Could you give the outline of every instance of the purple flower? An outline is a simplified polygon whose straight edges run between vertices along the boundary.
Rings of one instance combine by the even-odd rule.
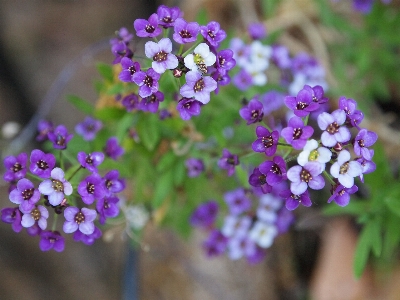
[[[216,229],[211,231],[207,239],[203,242],[202,246],[206,253],[207,257],[214,257],[222,254],[226,250],[228,242],[228,238],[223,235],[219,230]]]
[[[14,232],[18,232],[17,233],[21,231],[23,227],[22,228],[21,222],[22,218],[21,213],[18,207],[14,208],[5,208],[1,209],[1,220],[5,223],[12,224],[12,228]]]
[[[182,44],[188,43],[196,41],[197,37],[200,27],[198,23],[196,22],[187,22],[182,18],[178,18],[175,20],[173,38],[177,43]]]
[[[162,74],[168,69],[175,69],[178,65],[178,60],[176,56],[171,54],[172,48],[172,43],[170,39],[166,38],[162,38],[158,43],[152,41],[148,41],[145,45],[145,55],[153,60],[152,64],[152,68],[153,68],[155,72]]]
[[[24,178],[19,180],[15,189],[10,192],[9,196],[9,200],[13,203],[20,205],[20,209],[22,213],[30,213],[33,208],[34,208],[36,203],[40,200],[40,195],[39,190],[35,189],[34,185],[29,179]]]
[[[374,0],[353,0],[353,9],[363,14],[367,14],[371,11],[373,6]]]
[[[133,34],[131,34],[127,28],[123,27],[122,27],[117,31],[115,32],[116,36],[116,38],[112,39],[109,44],[113,44],[121,41],[127,44],[133,39]]]
[[[190,217],[190,224],[195,227],[205,228],[210,228],[214,223],[218,214],[219,209],[218,204],[216,201],[212,200],[206,202],[199,205],[195,210]]]
[[[240,188],[231,191],[224,194],[224,199],[227,204],[229,208],[230,214],[235,216],[247,211],[250,209],[252,204],[250,199],[245,195],[245,193],[244,189]]]
[[[264,194],[268,193],[272,191],[272,186],[268,184],[266,180],[267,178],[268,177],[264,174],[260,172],[259,168],[255,168],[253,171],[253,172],[249,177],[249,184],[254,187],[261,187],[261,189]]]
[[[196,177],[200,175],[204,170],[205,168],[203,161],[204,160],[193,158],[189,158],[185,161],[185,165],[187,169],[188,173],[188,177]]]
[[[144,19],[136,19],[133,24],[136,31],[136,35],[139,37],[148,37],[152,38],[158,36],[162,31],[160,27],[158,25],[158,15],[154,12],[149,18],[148,20]]]
[[[158,91],[159,86],[158,81],[160,78],[160,74],[155,71],[151,68],[149,68],[146,72],[140,71],[139,71],[132,75],[132,81],[136,83],[139,87],[139,94],[142,98],[147,97],[154,93]]]
[[[294,114],[299,117],[303,117],[307,116],[310,112],[317,110],[319,108],[319,104],[316,102],[314,102],[315,94],[313,90],[309,87],[308,88],[304,88],[298,92],[297,96],[296,97],[290,96],[286,96],[284,101],[287,107],[293,110]]]
[[[290,187],[290,191],[295,195],[300,195],[304,193],[307,189],[309,187],[316,190],[322,189],[325,185],[325,182],[323,178],[320,174],[321,173],[320,164],[317,162],[311,161],[313,162],[309,162],[303,166],[297,165],[290,168],[287,172],[287,177],[291,182]]]
[[[126,82],[132,82],[132,76],[137,72],[141,70],[139,62],[135,62],[131,59],[127,57],[123,57],[121,60],[122,71],[120,73],[118,77],[121,81]]]
[[[112,137],[107,140],[106,145],[104,151],[106,155],[114,160],[117,160],[120,156],[124,154],[124,149],[120,146],[116,137]]]
[[[54,131],[48,133],[48,137],[51,142],[53,143],[53,147],[56,149],[66,149],[68,142],[72,139],[73,135],[74,134],[68,134],[68,132],[67,128],[63,125],[58,125],[54,130]]]
[[[31,153],[30,160],[30,169],[31,173],[42,178],[49,178],[51,173],[51,171],[54,167],[56,162],[55,156],[53,154],[49,153],[47,154],[42,151],[38,149],[34,149]]]
[[[266,175],[266,180],[269,185],[273,186],[281,182],[287,178],[286,169],[286,163],[282,157],[280,156],[275,156],[272,161],[271,160],[267,161],[266,161],[260,164],[259,169],[261,173]]]
[[[348,128],[340,125],[345,124],[346,118],[346,114],[343,110],[339,109],[334,111],[330,114],[323,111],[318,117],[317,121],[320,129],[324,131],[321,136],[321,141],[324,146],[328,147],[332,147],[336,145],[337,142],[342,143],[350,141],[351,136],[350,132]]]
[[[284,95],[281,93],[277,91],[273,90],[271,90],[262,95],[260,100],[263,105],[264,110],[263,108],[264,115],[268,115],[272,112],[282,107],[284,103]]]
[[[89,141],[93,140],[96,136],[97,132],[101,129],[103,125],[101,121],[93,118],[89,116],[86,116],[83,122],[77,124],[75,128],[75,130],[78,134],[82,136],[85,141]]]
[[[135,94],[133,93],[126,96],[122,99],[121,103],[126,109],[129,112],[135,109],[138,109],[139,105],[139,97]]]
[[[116,217],[119,213],[119,205],[118,207],[119,198],[115,197],[106,197],[97,201],[96,206],[96,210],[98,211],[99,215],[99,223],[103,225],[104,224],[105,224],[107,218],[111,218]]]
[[[41,235],[39,234],[43,231],[42,230],[39,226],[37,222],[35,222],[31,227],[27,227],[26,230],[27,234],[31,236],[36,236]]]
[[[32,227],[36,223],[37,223],[40,229],[45,230],[47,226],[47,219],[49,216],[48,210],[43,206],[40,205],[31,210],[31,212],[27,212],[22,216],[22,220],[21,225],[26,228]]]
[[[91,172],[97,172],[97,166],[101,164],[104,160],[104,154],[101,152],[95,152],[87,154],[84,152],[79,152],[77,156],[77,159],[83,168],[85,168]]]
[[[20,154],[15,157],[16,156],[8,156],[4,158],[5,174],[4,172],[3,178],[5,181],[10,182],[16,181],[25,177],[27,171],[26,167],[27,159],[28,157],[26,153],[20,153]]]
[[[244,107],[239,110],[239,113],[242,118],[247,121],[247,125],[258,122],[261,122],[264,115],[263,110],[263,105],[261,102],[256,99],[253,99],[249,101],[248,105]]]
[[[218,47],[221,42],[227,37],[226,33],[224,30],[220,29],[220,25],[217,21],[212,21],[207,24],[207,26],[200,26],[200,33],[209,44],[214,47]]]
[[[183,15],[179,7],[168,7],[164,5],[160,5],[157,10],[158,20],[159,25],[163,26],[164,28],[173,27],[176,19],[182,17]]]
[[[59,205],[63,200],[65,195],[71,195],[73,190],[71,185],[64,177],[64,171],[59,168],[54,168],[51,172],[51,179],[47,179],[41,183],[38,188],[41,194],[48,196],[49,203],[54,206]]]
[[[294,223],[295,219],[293,212],[284,207],[283,209],[282,207],[278,213],[278,217],[275,223],[276,226],[278,230],[278,234],[282,234],[288,232],[290,225]]]
[[[231,154],[228,149],[223,149],[222,156],[219,160],[218,162],[218,166],[222,169],[226,169],[227,171],[228,176],[232,176],[234,174],[235,170],[235,166],[239,164],[239,160],[237,155]]]
[[[272,48],[272,55],[271,59],[281,70],[289,69],[291,66],[292,61],[291,60],[288,48],[282,45],[273,45]]]
[[[253,78],[246,70],[242,69],[233,77],[233,82],[234,84],[239,90],[244,91],[248,89],[253,83]]]
[[[89,235],[93,233],[95,228],[93,221],[94,221],[97,215],[96,211],[85,207],[81,209],[73,206],[69,206],[64,211],[64,216],[66,220],[63,225],[63,229],[65,233],[70,233],[74,232],[78,230],[85,234]]]
[[[49,121],[44,120],[40,120],[37,126],[38,131],[38,135],[36,136],[36,140],[40,142],[48,139],[48,133],[52,131],[53,131],[53,123]]]
[[[41,240],[40,238],[39,246],[42,251],[48,251],[52,249],[53,249],[58,252],[62,252],[64,250],[65,244],[65,238],[57,231],[42,231],[40,234]]]
[[[318,85],[312,87],[308,85],[305,85],[303,89],[308,91],[311,95],[313,103],[314,102],[319,104],[323,104],[327,102],[328,102],[329,99],[328,98],[324,96],[324,91],[322,86]]]
[[[286,140],[287,143],[292,145],[294,149],[300,150],[304,147],[308,139],[313,135],[314,129],[310,126],[305,126],[302,119],[300,117],[294,116],[288,121],[288,126],[282,129],[281,132],[282,137]]]
[[[103,187],[103,181],[100,175],[96,173],[93,173],[85,178],[84,180],[79,183],[77,190],[81,197],[83,202],[88,205],[92,204],[96,199],[100,199],[104,197],[106,193]]]
[[[119,193],[125,189],[125,182],[124,180],[119,178],[119,174],[118,170],[112,170],[110,171],[104,175],[103,180],[103,185],[104,189],[106,192],[106,196],[109,197],[113,196],[115,193]]]
[[[111,45],[111,51],[115,57],[113,61],[113,64],[117,64],[121,62],[121,61],[124,57],[131,58],[132,58],[133,54],[133,52],[129,49],[127,44],[124,42],[120,41]]]
[[[206,105],[210,100],[210,93],[217,88],[217,82],[212,78],[208,76],[202,77],[201,73],[194,71],[189,71],[186,75],[186,84],[183,85],[180,90],[180,94],[184,97],[189,98],[195,97],[193,98]]]
[[[271,132],[266,128],[262,126],[257,126],[256,130],[257,140],[252,143],[252,147],[253,151],[258,152],[265,152],[266,156],[271,156],[275,154],[277,148],[277,144],[279,139],[279,132],[275,130]]]
[[[364,182],[363,179],[363,175],[366,174],[370,173],[376,170],[376,165],[373,161],[364,159],[364,158],[361,157],[356,159],[361,165],[362,169],[362,173],[360,176],[361,181]],[[373,152],[375,152],[371,149],[370,148],[371,157],[373,156]]]
[[[368,148],[366,148],[371,146],[376,142],[378,137],[376,133],[372,131],[370,131],[366,129],[361,129],[355,138],[354,143],[354,150],[355,154],[364,158],[367,160],[371,160],[372,158],[371,154]]]
[[[164,101],[164,95],[163,93],[158,91],[145,98],[143,98],[139,105],[139,108],[143,111],[148,111],[152,113],[156,113],[157,112],[159,107],[159,103]]]
[[[248,25],[247,29],[250,36],[253,40],[260,40],[266,37],[267,35],[266,29],[264,24],[260,22],[253,22]]]
[[[191,119],[192,116],[196,116],[200,114],[201,110],[201,107],[202,103],[194,99],[190,98],[183,98],[178,102],[177,107],[177,109],[179,112],[182,119],[186,121],[187,120]]]
[[[356,109],[357,105],[356,101],[352,99],[348,99],[343,96],[339,98],[339,108],[345,111],[346,115],[346,125],[348,126],[352,126],[357,128],[360,129],[358,125],[360,124],[364,117],[363,113],[361,111],[357,110]]]
[[[286,208],[291,211],[295,209],[301,204],[306,207],[310,207],[312,204],[309,194],[308,190],[307,190],[303,193],[299,195],[293,194],[290,189],[288,189],[283,191],[278,195],[287,201],[286,202]]]
[[[236,60],[233,58],[234,54],[232,50],[230,49],[226,49],[219,51],[216,57],[216,62],[217,68],[221,73],[222,69],[224,71],[228,71],[232,69],[236,64]]]
[[[101,230],[97,227],[95,226],[93,233],[89,234],[85,234],[78,230],[74,232],[73,239],[78,242],[80,241],[87,245],[91,245],[98,239],[102,236],[102,234]]]
[[[354,184],[354,177],[360,176],[362,173],[362,168],[361,164],[357,161],[350,161],[351,157],[350,152],[346,150],[342,150],[339,154],[337,160],[331,167],[330,172],[333,177],[338,179],[339,183],[343,185],[343,186],[347,188],[351,188]]]
[[[347,206],[350,200],[350,194],[353,194],[358,191],[358,187],[354,184],[351,188],[347,188],[340,184],[339,184],[334,187],[334,190],[331,197],[328,199],[328,203],[332,203],[332,200],[336,202],[336,204],[342,207]]]

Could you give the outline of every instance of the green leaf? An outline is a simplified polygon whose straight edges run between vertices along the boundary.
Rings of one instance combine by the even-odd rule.
[[[150,151],[154,150],[155,146],[156,146],[160,138],[160,132],[158,115],[149,113],[150,114],[142,114],[136,128],[140,139],[145,147]]]
[[[96,67],[98,71],[105,80],[112,82],[114,77],[113,74],[113,70],[111,65],[104,63],[100,62],[96,64]]]
[[[174,164],[173,175],[174,173],[174,185],[177,186],[181,185],[186,177],[186,169],[185,165],[184,160],[179,160],[178,162]]]
[[[176,156],[171,150],[163,155],[159,161],[156,166],[156,170],[159,172],[163,172],[167,169],[170,169],[173,165],[176,159]]]
[[[388,212],[384,219],[385,223],[385,227],[383,239],[383,245],[382,254],[385,258],[390,259],[393,254],[400,241],[400,231],[398,227],[400,220],[399,216],[395,215],[390,212]]]
[[[170,170],[165,173],[161,175],[158,179],[155,184],[155,189],[154,194],[152,200],[152,204],[154,208],[156,208],[160,207],[170,193],[173,188],[173,177],[172,170]]]
[[[106,107],[96,110],[94,115],[95,117],[96,118],[102,121],[106,121],[119,120],[123,118],[126,113],[126,110],[116,107]]]
[[[74,95],[67,95],[66,97],[69,102],[73,105],[79,110],[88,115],[92,115],[94,111],[94,106],[90,103],[79,97]]]
[[[236,175],[240,183],[240,185],[246,188],[249,187],[248,179],[249,175],[248,173],[243,167],[239,166],[240,167],[236,167],[235,170]]]
[[[354,271],[356,278],[360,278],[366,266],[371,248],[371,243],[370,239],[371,237],[370,230],[371,232],[370,226],[366,226],[362,231],[357,243],[356,249],[355,251],[353,265]]]
[[[135,114],[129,113],[125,113],[125,114],[122,118],[118,123],[116,133],[117,138],[121,141],[126,136],[126,132],[132,127],[137,116]]]
[[[392,212],[398,216],[400,216],[400,186],[398,185],[391,185],[389,190],[384,199],[388,207],[391,211]]]

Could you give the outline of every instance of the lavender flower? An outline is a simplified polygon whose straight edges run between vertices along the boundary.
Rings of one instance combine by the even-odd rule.
[[[354,194],[358,191],[358,187],[354,184],[351,188],[347,188],[340,184],[337,184],[334,188],[333,186],[333,191],[332,196],[328,199],[328,203],[331,203],[332,201],[336,202],[336,204],[342,207],[347,206],[350,200],[350,194]]]
[[[322,189],[325,185],[325,181],[321,175],[321,170],[320,166],[318,162],[309,162],[302,166],[297,165],[290,168],[287,172],[287,177],[291,182],[290,187],[290,191],[295,195],[300,195],[304,193],[307,189],[309,187],[316,190]]]
[[[75,130],[78,134],[82,136],[85,141],[90,141],[95,139],[97,133],[102,127],[103,126],[101,121],[93,118],[89,116],[86,116],[83,122],[79,123],[75,126]]]
[[[348,99],[343,96],[339,98],[339,108],[343,110],[346,114],[346,125],[349,126],[355,127],[359,129],[360,129],[358,125],[360,124],[364,117],[363,113],[355,108],[358,106],[356,101],[352,99]]]
[[[200,175],[204,170],[205,168],[203,161],[204,160],[193,158],[189,158],[185,161],[185,165],[187,169],[188,173],[188,177],[196,177]]]
[[[100,175],[96,173],[93,173],[80,182],[77,189],[78,192],[81,197],[83,202],[88,205],[92,204],[96,199],[102,199],[105,195],[106,193],[103,187],[103,181]]]
[[[168,7],[164,5],[160,5],[157,10],[158,20],[159,25],[163,26],[164,28],[173,27],[174,27],[175,21],[178,17],[179,18],[183,16],[183,14],[179,7]]]
[[[314,129],[310,126],[305,126],[302,119],[300,117],[294,116],[288,121],[288,126],[282,129],[281,132],[282,137],[286,140],[287,143],[292,145],[294,149],[300,150],[304,147],[308,139],[313,135]]]
[[[117,64],[120,63],[123,58],[132,58],[133,54],[133,52],[129,49],[127,44],[124,42],[121,41],[113,44],[112,43],[111,50],[111,51],[114,56],[113,64]]]
[[[114,160],[116,160],[121,156],[124,154],[124,149],[120,146],[116,137],[112,137],[107,140],[106,145],[104,151],[106,155]]]
[[[214,47],[218,47],[221,42],[227,37],[226,32],[220,28],[220,24],[216,21],[212,21],[207,24],[207,26],[200,26],[200,33],[209,44]]]
[[[267,183],[267,176],[264,174],[260,172],[259,168],[255,168],[253,171],[253,172],[249,177],[249,184],[254,187],[260,187],[262,191],[264,194],[268,193],[272,191],[272,186]]]
[[[371,146],[376,142],[378,137],[376,133],[372,131],[370,131],[366,129],[361,129],[355,138],[354,143],[354,152],[355,154],[364,158],[367,160],[371,160],[372,158],[371,153],[367,147]]]
[[[33,208],[34,208],[36,203],[40,200],[40,195],[39,190],[35,189],[34,185],[29,179],[24,178],[19,180],[15,189],[10,192],[9,196],[9,200],[13,203],[20,205],[20,209],[22,213],[30,213]]]
[[[299,117],[303,117],[307,116],[310,112],[317,110],[319,107],[319,103],[315,102],[314,101],[315,94],[311,88],[311,90],[307,88],[303,88],[303,89],[299,91],[296,97],[290,96],[286,96],[284,101],[286,105],[289,109],[293,110],[294,114]]]
[[[126,109],[129,112],[135,109],[138,109],[139,107],[139,98],[136,94],[132,93],[133,94],[129,94],[122,99],[121,103]]]
[[[51,171],[54,167],[56,162],[55,156],[53,154],[49,153],[47,154],[42,151],[38,149],[34,149],[31,153],[30,160],[30,169],[31,173],[42,178],[49,178],[51,173]]]
[[[277,220],[277,214],[278,210],[282,207],[282,200],[272,194],[265,194],[260,197],[259,202],[256,213],[259,220],[263,222],[272,224],[273,223]]]
[[[36,136],[36,140],[40,142],[44,141],[48,139],[48,133],[52,131],[53,131],[53,123],[49,121],[44,120],[40,120],[37,126],[38,131],[38,135]]]
[[[264,115],[263,112],[263,106],[261,102],[256,99],[253,99],[249,101],[248,105],[244,107],[239,110],[239,113],[242,118],[247,121],[247,125],[258,122],[261,122]]]
[[[184,44],[196,41],[197,37],[200,27],[198,23],[196,22],[187,22],[182,18],[178,18],[175,20],[173,38],[176,42],[180,44]]]
[[[226,250],[227,246],[228,240],[219,230],[216,229],[211,231],[207,239],[203,242],[202,246],[205,251],[207,256],[210,257],[214,257],[222,254]]]
[[[91,172],[97,172],[97,166],[99,166],[104,160],[104,154],[101,152],[95,152],[87,154],[86,153],[82,151],[78,153],[77,158],[78,162],[80,163],[83,168],[85,168]]]
[[[158,25],[158,15],[154,12],[149,18],[148,20],[144,19],[136,19],[133,24],[136,31],[136,35],[139,37],[151,37],[149,38],[157,37],[162,31],[160,27]]]
[[[235,166],[239,164],[239,160],[237,155],[231,154],[228,149],[223,149],[222,156],[219,160],[218,162],[218,166],[222,169],[226,169],[227,171],[228,176],[232,176],[234,174],[235,170]]]
[[[69,134],[67,128],[63,125],[58,125],[52,132],[48,132],[48,136],[49,140],[53,143],[53,147],[56,149],[66,149],[68,142],[72,139],[73,135],[74,134]]]
[[[354,177],[360,176],[362,173],[362,168],[361,164],[357,161],[350,161],[351,157],[350,153],[346,150],[342,150],[339,154],[337,160],[331,167],[330,172],[333,177],[338,179],[339,183],[343,185],[346,188],[351,188],[354,184]]]
[[[141,71],[136,72],[132,76],[132,81],[136,83],[139,87],[139,94],[142,98],[147,97],[154,93],[158,91],[159,86],[158,81],[160,78],[160,74],[155,71],[154,69],[150,68],[145,72]]]
[[[259,22],[253,22],[248,25],[247,30],[250,36],[253,40],[260,40],[266,37],[267,35],[266,29],[263,23]]]
[[[153,59],[152,66],[155,72],[162,74],[168,69],[175,69],[178,65],[178,60],[175,55],[171,54],[172,48],[172,44],[171,40],[167,38],[163,38],[157,43],[149,41],[145,44],[145,55],[149,58]]]
[[[191,98],[183,98],[178,102],[177,107],[177,109],[181,116],[182,120],[189,120],[193,116],[199,115],[201,111],[201,107],[202,103],[201,102]]]
[[[277,91],[273,90],[271,90],[262,95],[260,100],[263,105],[263,112],[265,116],[270,114],[272,112],[277,110],[283,106],[284,102],[284,98],[283,94]]]
[[[22,218],[21,213],[18,207],[14,207],[16,208],[5,208],[1,209],[1,219],[4,223],[11,224],[12,224],[12,228],[14,232],[18,232],[17,233],[21,231],[23,227],[22,228],[21,222]]]
[[[95,226],[93,233],[89,234],[85,234],[78,230],[74,232],[73,239],[78,242],[80,241],[87,245],[91,245],[95,243],[94,242],[102,236],[102,234],[101,230],[97,227]]]
[[[40,234],[41,240],[40,238],[39,246],[42,251],[48,251],[52,249],[53,249],[58,252],[62,252],[64,250],[65,246],[65,238],[57,231],[42,231]]]
[[[248,89],[253,83],[253,78],[250,73],[243,69],[241,69],[233,78],[233,82],[234,84],[239,90],[244,91]]]
[[[279,138],[279,131],[275,130],[271,132],[266,128],[262,126],[257,126],[256,130],[257,140],[252,143],[252,147],[253,151],[258,152],[265,152],[266,156],[270,156],[274,155],[276,151]]]
[[[125,189],[125,182],[124,180],[119,178],[119,171],[117,170],[112,170],[110,171],[104,175],[103,180],[103,185],[104,189],[106,192],[106,197],[112,197],[113,195],[122,191]]]
[[[16,181],[25,177],[27,171],[26,167],[27,159],[28,157],[26,153],[20,153],[20,154],[15,157],[16,156],[9,156],[5,157],[3,163],[4,161],[5,172],[3,176],[3,179],[8,182],[11,182]]]
[[[282,45],[273,45],[272,48],[272,54],[271,58],[272,62],[278,66],[281,70],[289,69],[291,66],[292,61],[291,60],[288,48]]]
[[[99,223],[103,225],[104,224],[105,224],[107,218],[111,218],[116,217],[119,213],[119,205],[118,207],[119,198],[115,197],[104,197],[106,198],[99,199],[96,204],[96,209],[99,214]]]
[[[307,190],[303,193],[299,195],[293,194],[290,189],[288,189],[283,191],[279,194],[286,202],[286,208],[291,211],[295,209],[301,204],[306,207],[310,207],[312,204],[309,194],[308,190]]]
[[[332,112],[331,114],[324,112],[319,115],[317,121],[320,129],[324,131],[321,136],[321,141],[324,146],[328,147],[332,147],[336,145],[337,142],[342,143],[350,141],[351,135],[349,130],[347,127],[341,126],[346,120],[346,114],[343,110],[339,109]]]
[[[135,73],[141,70],[139,62],[135,62],[131,59],[127,57],[123,57],[121,60],[122,71],[120,73],[118,77],[121,81],[126,82],[133,82],[132,77]]]
[[[251,201],[245,194],[245,193],[244,189],[240,188],[239,188],[232,191],[230,191],[224,194],[224,199],[227,204],[229,208],[230,214],[235,216],[247,211],[251,208]]]
[[[139,105],[139,108],[143,111],[148,111],[152,113],[156,113],[157,112],[159,107],[159,103],[164,101],[164,95],[162,92],[158,91],[159,92],[156,92],[147,97],[143,98]]]
[[[38,225],[40,229],[45,230],[47,226],[47,219],[49,216],[48,210],[43,206],[40,205],[31,210],[31,212],[24,213],[23,217],[22,215],[22,220],[21,225],[26,228],[32,227],[37,222]]]
[[[47,179],[41,183],[38,188],[41,194],[48,196],[49,203],[54,206],[59,205],[63,200],[65,196],[71,195],[73,190],[71,185],[64,177],[64,171],[59,168],[54,168],[51,172],[51,179]]]
[[[65,233],[72,233],[78,230],[85,234],[89,235],[93,233],[95,228],[93,221],[94,221],[97,215],[96,211],[85,207],[81,209],[73,206],[69,206],[64,211],[64,216],[66,220],[63,225],[63,229]]]
[[[210,228],[214,223],[218,214],[219,209],[218,204],[215,200],[210,200],[199,205],[191,215],[190,218],[190,224],[195,227],[206,228]]]
[[[186,75],[186,84],[183,85],[180,90],[180,94],[184,97],[189,98],[195,97],[193,98],[197,100],[206,105],[210,100],[210,93],[217,88],[217,82],[212,78],[208,76],[206,77],[202,77],[201,73],[193,71],[189,71]]]
[[[269,185],[273,186],[281,182],[287,178],[286,169],[286,163],[284,160],[281,156],[275,156],[274,155],[273,160],[266,161],[260,164],[259,168],[261,173],[265,174],[266,176],[266,180]]]
[[[230,49],[225,49],[218,52],[218,53],[216,57],[216,66],[219,72],[224,71],[223,74],[227,71],[231,70],[236,64],[236,60],[233,58],[234,54],[232,50]]]

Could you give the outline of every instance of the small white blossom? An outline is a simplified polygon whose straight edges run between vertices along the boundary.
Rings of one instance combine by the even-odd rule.
[[[339,154],[337,160],[331,167],[330,172],[333,177],[338,179],[339,183],[343,185],[343,186],[347,188],[351,188],[354,184],[354,177],[360,176],[363,170],[361,164],[356,161],[350,161],[351,157],[350,153],[346,150],[342,150]]]
[[[149,214],[147,210],[141,205],[138,205],[134,206],[127,206],[124,211],[127,222],[130,227],[136,230],[142,229],[146,224],[149,218]]]
[[[316,140],[312,139],[308,140],[302,151],[299,155],[297,159],[298,164],[302,166],[303,166],[310,161],[316,161],[320,163],[321,169],[321,173],[325,168],[325,164],[330,161],[332,154],[332,152],[328,149],[324,147],[319,147],[318,149],[318,143]]]
[[[278,231],[275,225],[259,221],[257,221],[252,228],[249,233],[249,238],[254,241],[258,245],[263,248],[267,248],[271,246],[274,240],[274,239],[278,233]]]
[[[216,58],[215,54],[211,52],[208,45],[204,43],[201,43],[194,49],[193,54],[188,54],[184,59],[184,65],[192,71],[196,71],[201,73],[205,73],[203,69],[201,68],[205,68],[211,66],[216,62]]]
[[[261,196],[259,201],[259,205],[257,209],[257,215],[258,219],[264,222],[272,223],[276,221],[277,217],[277,211],[281,208],[282,204],[282,200],[270,194],[266,194]]]

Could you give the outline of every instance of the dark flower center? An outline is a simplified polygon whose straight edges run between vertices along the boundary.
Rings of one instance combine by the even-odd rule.
[[[64,146],[65,144],[65,137],[59,134],[57,135],[56,144],[60,146]]]
[[[313,179],[311,174],[306,169],[302,169],[301,174],[300,172],[300,177],[301,181],[308,183],[309,181]]]
[[[108,202],[109,201],[105,200],[103,206],[104,209],[108,209],[110,207]]]
[[[181,30],[179,33],[182,38],[191,38],[192,36],[191,34],[188,30],[184,29],[185,30]]]
[[[171,17],[172,16],[165,16],[167,17],[163,17],[162,20],[164,23],[172,23],[173,21]]]
[[[74,219],[77,224],[83,223],[85,221],[85,217],[83,213],[82,212],[78,212],[75,216],[75,218]]]
[[[32,196],[34,192],[34,188],[29,188],[31,189],[25,189],[22,193],[23,199],[26,200],[30,199]]]
[[[304,110],[307,106],[308,108],[308,104],[303,102],[298,102],[296,106],[296,109],[299,110]]]
[[[337,194],[340,196],[342,196],[346,193],[344,189],[343,189]]]
[[[63,192],[64,190],[64,186],[62,182],[58,180],[54,179],[52,179],[52,185],[53,189],[57,192]]]
[[[113,184],[112,181],[107,179],[105,183],[107,189],[110,189],[111,188]]]
[[[92,183],[88,182],[87,185],[87,190],[89,194],[94,194],[95,190],[95,185]]]
[[[264,137],[263,136],[261,140],[265,148],[269,148],[273,146],[273,139],[271,135],[270,136]]]
[[[230,157],[228,158],[227,159],[227,163],[231,165],[235,165],[236,161],[235,163],[235,158],[234,157]]]
[[[266,176],[263,174],[262,174],[258,176],[259,183],[262,185],[264,185],[266,182]]]
[[[22,165],[18,162],[16,162],[11,168],[12,171],[16,173],[17,172],[21,170],[22,170]]]
[[[155,31],[155,27],[149,24],[148,23],[145,27],[145,31],[149,33],[153,33]]]
[[[40,210],[38,208],[34,208],[31,212],[31,214],[34,220],[37,221],[40,219],[41,215]]]
[[[42,170],[44,170],[48,169],[48,165],[46,161],[40,160],[36,163],[38,167],[39,168]]]
[[[166,53],[167,52],[162,51],[158,52],[155,56],[154,54],[153,60],[159,62],[165,61],[167,58],[168,54]]]
[[[134,66],[130,66],[128,69],[128,70],[132,76],[135,72],[136,74],[136,68]]]
[[[297,201],[301,201],[301,197],[298,195],[296,195],[292,193],[291,196],[292,199]]]
[[[342,165],[341,165],[339,173],[342,175],[346,173],[347,173],[347,172],[349,168],[349,162],[346,162]]]
[[[149,87],[151,87],[153,84],[153,78],[149,76],[146,76],[144,80],[143,79],[144,84],[148,86]]]
[[[316,96],[312,96],[312,101],[314,102],[318,102],[318,100]]]
[[[223,66],[225,63],[226,62],[225,58],[224,58],[221,56],[219,56],[219,62],[220,66]]]
[[[208,30],[208,36],[213,39],[214,39],[216,35],[212,32],[214,31]]]
[[[302,134],[302,128],[294,128],[293,131],[293,140],[296,140],[300,138]]]
[[[186,109],[189,110],[191,107],[192,102],[191,104],[191,102],[187,102],[182,106]]]
[[[282,175],[282,171],[281,170],[277,164],[273,164],[275,165],[272,165],[270,171],[274,173],[275,174]]]
[[[86,161],[86,163],[91,165],[93,162],[93,160],[91,156],[89,154],[86,158],[85,163]]]
[[[256,120],[258,120],[259,116],[260,115],[258,110],[252,110],[251,113],[251,119]]]
[[[328,126],[326,130],[328,133],[333,134],[337,133],[339,128],[339,126],[336,121],[334,122],[329,125]]]
[[[196,82],[194,86],[194,90],[195,92],[199,92],[203,90],[205,86],[204,80],[202,78],[200,79]]]
[[[155,103],[157,101],[157,97],[153,94],[149,97],[148,98],[148,102],[151,103]]]
[[[364,140],[362,139],[357,141],[359,142],[358,143],[360,147],[365,147]]]

